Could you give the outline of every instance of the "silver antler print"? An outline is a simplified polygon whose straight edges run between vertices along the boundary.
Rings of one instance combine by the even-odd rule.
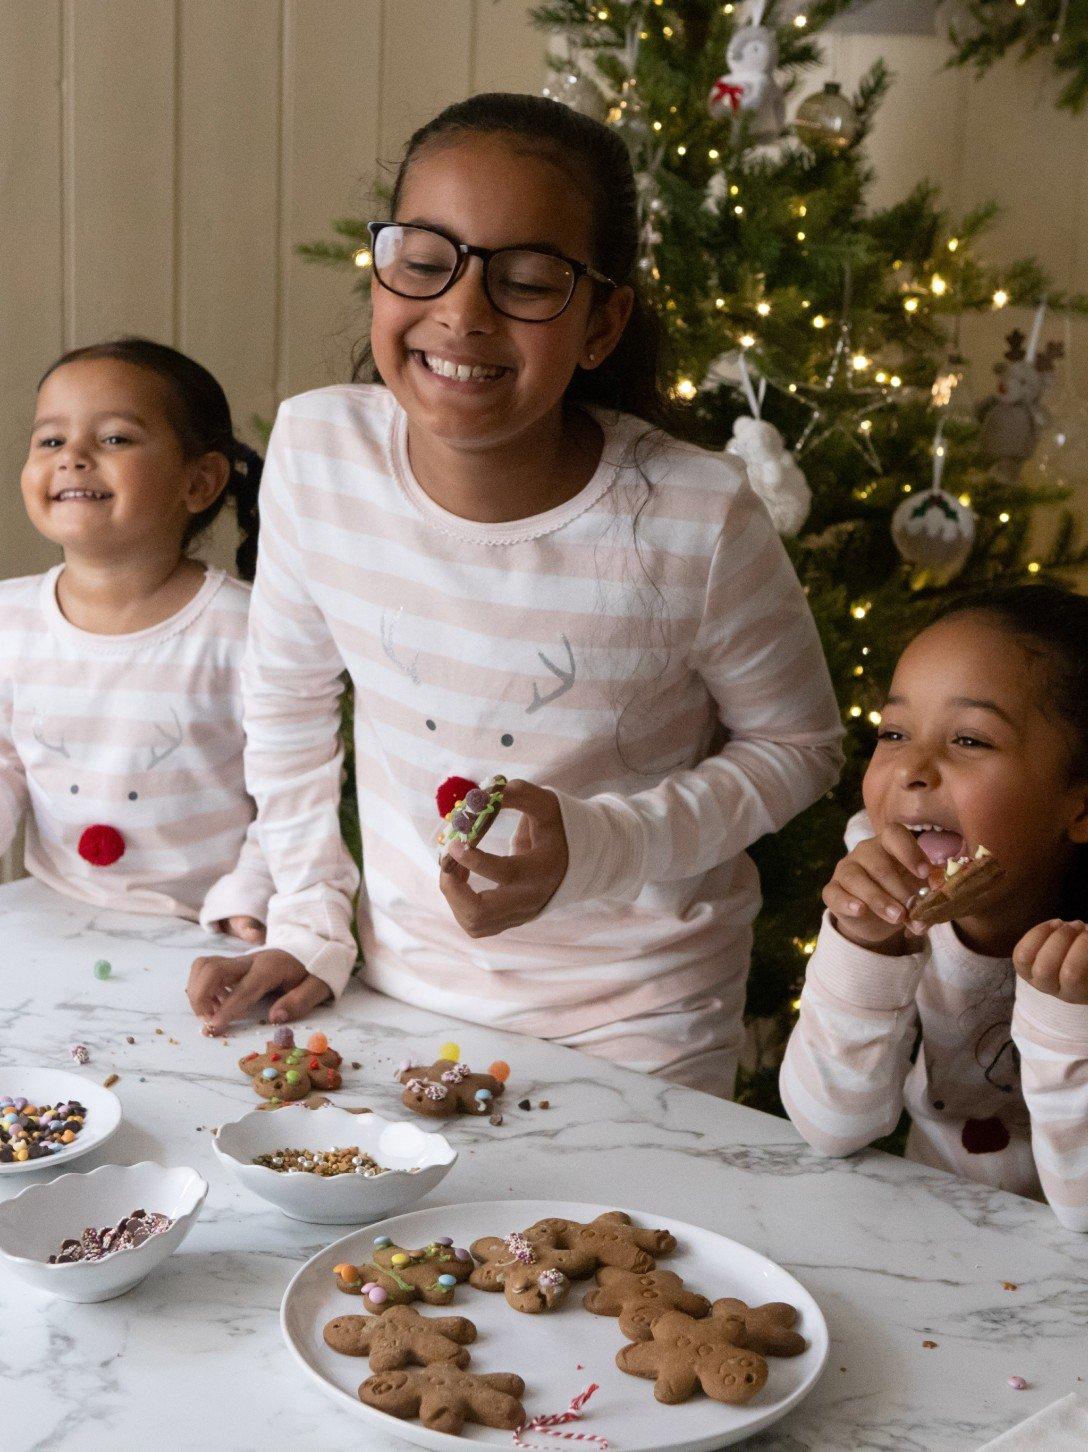
[[[174,725],[173,734],[163,725],[156,723],[156,729],[165,739],[166,744],[159,748],[154,745],[149,746],[149,757],[146,769],[150,770],[155,768],[167,757],[180,747],[183,737],[182,727],[176,710],[171,709]]]
[[[417,686],[421,684],[418,668],[419,650],[409,665],[398,656],[395,641],[395,630],[403,611],[403,606],[397,609],[392,618],[383,610],[380,623],[380,639],[383,652],[398,671],[405,675]]]
[[[40,714],[36,716],[32,732],[35,740],[44,748],[70,760],[70,755],[62,738],[58,744],[48,741],[44,738],[42,721]]]
[[[526,709],[526,714],[532,714],[543,706],[563,695],[574,686],[576,674],[576,666],[571,646],[567,637],[563,634],[561,641],[569,660],[566,668],[557,665],[542,652],[538,652],[538,656],[542,663],[559,681],[559,685],[547,695],[541,696],[535,682],[533,686],[533,698],[531,703]]]

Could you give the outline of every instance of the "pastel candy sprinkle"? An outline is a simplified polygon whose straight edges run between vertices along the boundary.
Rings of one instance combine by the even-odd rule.
[[[112,972],[112,965],[108,960],[100,959],[95,962],[93,970],[95,977],[102,980],[109,978]]]
[[[449,1274],[442,1274],[437,1279],[437,1284],[445,1288],[453,1288],[457,1283],[456,1278]]]
[[[383,1235],[379,1235],[373,1242],[375,1248],[385,1248],[392,1244],[391,1236]]]
[[[401,1266],[409,1263],[409,1256],[403,1252],[397,1252],[391,1258],[391,1264],[394,1266]]]
[[[1021,1376],[1012,1376],[1008,1378],[1008,1384],[1012,1389],[1019,1390],[1023,1390],[1028,1389],[1029,1385],[1028,1381]]]
[[[302,1077],[299,1071],[294,1069],[290,1069],[286,1073],[285,1077],[287,1081],[292,1084],[296,1084],[300,1082]]]
[[[357,1268],[353,1264],[347,1263],[340,1263],[334,1267],[334,1274],[347,1281],[354,1281],[358,1280],[359,1276]]]
[[[278,1047],[289,1048],[294,1048],[294,1039],[293,1030],[287,1026],[280,1026],[275,1029],[273,1036],[273,1041]]]
[[[438,1246],[448,1247],[452,1247],[453,1243],[452,1238],[448,1237],[435,1238],[434,1244]]]
[[[440,1047],[438,1058],[451,1061],[455,1063],[459,1061],[461,1055],[461,1051],[458,1044],[452,1041],[444,1044]]]
[[[475,1091],[474,1097],[477,1101],[486,1102],[491,1100],[493,1096],[491,1091],[485,1087],[481,1087]]]
[[[277,1078],[277,1070],[271,1066],[266,1066],[261,1072],[262,1078],[266,1080],[273,1080]]]
[[[455,1248],[453,1253],[456,1258],[463,1261],[470,1261],[472,1257],[469,1251],[464,1248]]]
[[[374,1285],[368,1293],[368,1299],[375,1304],[383,1304],[388,1298],[388,1294],[386,1290],[379,1285]]]
[[[490,1066],[488,1072],[491,1076],[500,1082],[505,1083],[509,1077],[510,1073],[510,1065],[504,1061],[495,1061]]]

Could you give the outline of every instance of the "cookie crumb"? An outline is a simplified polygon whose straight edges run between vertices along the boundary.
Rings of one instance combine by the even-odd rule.
[[[359,1070],[361,1067],[361,1063],[357,1061],[351,1061],[351,1066],[353,1070]]]
[[[164,1035],[164,1030],[160,1027],[156,1027],[154,1031],[156,1035]]]
[[[169,1044],[178,1045],[179,1041],[172,1037],[169,1037],[168,1040]]]
[[[116,1073],[111,1073],[103,1082],[103,1087],[107,1088],[111,1088],[115,1083],[119,1081],[120,1076]]]
[[[1019,1289],[1019,1284],[1008,1281],[1003,1281],[1001,1284],[1003,1289],[1009,1291],[1015,1291]]]
[[[550,1103],[547,1099],[543,1099],[538,1102],[538,1108],[542,1110],[546,1110],[550,1108]]]
[[[125,1040],[127,1044],[132,1045],[136,1043],[134,1036],[130,1035],[127,1035]]]
[[[923,1340],[921,1344],[923,1348],[928,1349],[937,1348],[939,1344],[932,1340]]]
[[[530,1110],[532,1106],[529,1100],[526,1098],[519,1101],[517,1107],[524,1111]]]
[[[503,1125],[503,1117],[501,1113],[495,1113],[490,1116],[489,1123],[493,1126],[497,1127]]]

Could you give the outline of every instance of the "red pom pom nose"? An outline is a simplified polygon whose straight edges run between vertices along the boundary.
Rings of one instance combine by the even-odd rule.
[[[467,793],[477,787],[477,782],[459,776],[449,776],[438,788],[436,794],[436,804],[439,815],[444,818],[452,811],[457,801],[463,800]]]
[[[99,824],[90,826],[84,830],[80,837],[77,850],[82,858],[94,866],[104,867],[114,864],[125,852],[125,842],[120,832],[112,826]]]

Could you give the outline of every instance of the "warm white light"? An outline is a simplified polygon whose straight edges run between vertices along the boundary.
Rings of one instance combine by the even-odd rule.
[[[812,326],[818,330],[825,328],[828,320],[821,314],[818,313],[812,320]]]
[[[852,356],[852,367],[857,371],[863,371],[869,368],[872,360],[860,352]]]
[[[806,232],[799,230],[796,235],[797,242],[803,242],[806,238]]]
[[[1009,301],[1009,294],[1003,288],[999,288],[993,295],[992,299],[994,307],[1000,309],[1007,305]]]
[[[743,206],[738,204],[733,209],[735,215],[739,217],[744,215],[744,210]]]
[[[679,397],[686,401],[690,401],[696,396],[697,390],[693,381],[688,378],[681,378],[676,385],[676,392]]]
[[[682,144],[677,146],[677,155],[682,156],[686,155],[687,147]]]
[[[720,158],[720,152],[715,148],[711,148],[708,152],[709,159],[716,160]]]
[[[794,19],[795,28],[802,29],[807,25],[807,16],[799,13]]]
[[[893,374],[890,379],[890,384],[892,388],[900,388],[902,381],[898,375]]]
[[[1040,572],[1041,566],[1039,562],[1033,561],[1028,564],[1027,569],[1030,574],[1036,574]]]
[[[756,307],[756,311],[760,316],[765,317],[769,315],[771,311],[771,307],[769,303],[764,300],[759,302]]]
[[[755,336],[749,333],[744,333],[739,340],[741,346],[746,349],[753,347],[756,341]]]
[[[875,710],[869,712],[867,720],[868,719],[869,723],[875,726],[881,725],[881,713]]]
[[[934,274],[930,283],[930,290],[936,296],[942,296],[947,290],[947,283],[945,279],[938,274]]]
[[[918,310],[919,302],[916,297],[911,296],[906,298],[903,303],[904,309],[908,314],[912,314]]]
[[[372,255],[369,249],[362,248],[354,253],[353,257],[354,265],[359,268],[364,268],[369,267],[372,263]]]
[[[950,252],[954,252],[958,249],[959,243],[959,239],[954,237],[948,240],[947,247]]]
[[[1011,515],[1007,512],[1002,512],[999,516],[999,522],[1006,525],[1010,520]]]

